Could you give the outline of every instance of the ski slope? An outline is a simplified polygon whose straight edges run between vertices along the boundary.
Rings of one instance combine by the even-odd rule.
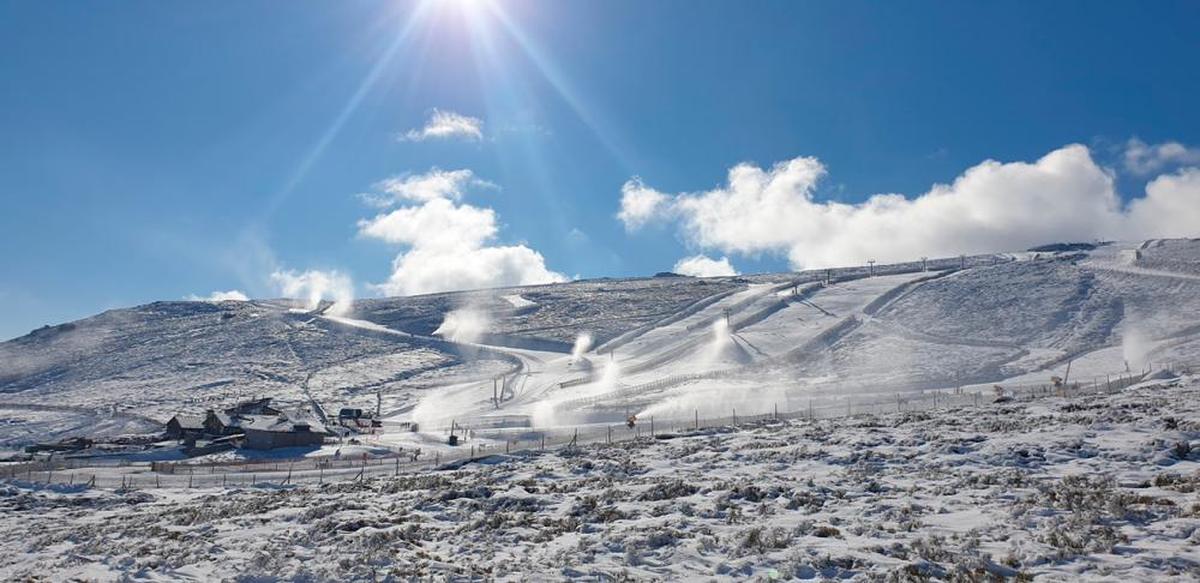
[[[374,409],[377,394],[391,424],[415,422],[434,431],[450,424],[484,427],[525,419],[520,425],[555,427],[622,420],[628,414],[759,412],[853,399],[894,398],[898,393],[1011,383],[1046,383],[1072,365],[1072,378],[1093,380],[1160,362],[1200,362],[1200,243],[1188,239],[1052,247],[1041,250],[883,266],[708,279],[681,277],[610,280],[360,301],[346,317],[299,310],[290,301],[164,302],[109,312],[77,322],[46,328],[0,345],[0,403],[77,408],[27,424],[10,411],[0,429],[0,443],[14,448],[35,438],[59,438],[88,430],[78,417],[115,420],[113,412],[163,420],[177,412],[198,412],[250,396],[271,396],[286,406],[304,407],[312,398],[328,409],[346,406]],[[483,315],[484,328],[471,340],[435,333],[452,312],[467,308]],[[583,334],[595,339],[588,351],[572,356],[572,344]],[[113,431],[137,432],[145,428],[113,422]]]

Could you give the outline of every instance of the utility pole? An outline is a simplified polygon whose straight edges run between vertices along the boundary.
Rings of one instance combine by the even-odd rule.
[[[869,276],[873,276],[874,274],[873,267],[877,260],[873,259],[869,259],[867,262],[869,266]]]
[[[924,256],[922,258],[921,256],[922,268],[922,272],[928,271],[927,266],[927,262],[928,258]]]

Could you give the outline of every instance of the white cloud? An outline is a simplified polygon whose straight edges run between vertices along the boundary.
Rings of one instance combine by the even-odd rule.
[[[419,204],[400,207],[359,222],[359,234],[408,247],[393,261],[391,277],[376,288],[389,295],[408,295],[446,291],[556,282],[567,280],[562,274],[549,270],[542,255],[524,245],[497,246],[489,244],[496,239],[499,229],[495,211],[458,202],[462,194],[462,188],[443,188],[424,191],[441,195],[427,198],[406,197]]]
[[[653,189],[646,187],[639,178],[635,177],[626,182],[622,187],[621,208],[616,217],[623,222],[627,231],[637,230],[649,222],[660,217],[665,210],[669,208],[670,197]]]
[[[359,222],[361,234],[388,242],[423,248],[451,249],[456,248],[476,249],[497,234],[495,212],[491,209],[456,203],[446,199],[435,199],[418,206],[405,206]]]
[[[704,255],[697,255],[680,259],[674,266],[672,271],[677,274],[698,277],[734,276],[739,275],[726,256],[719,259],[710,258]]]
[[[483,123],[481,119],[460,114],[450,111],[435,110],[422,128],[410,130],[400,137],[401,141],[409,141],[418,142],[430,139],[440,139],[459,138],[471,141],[481,141],[483,137],[482,130]]]
[[[291,270],[275,270],[270,277],[285,297],[305,300],[307,309],[312,310],[318,308],[322,300],[332,300],[333,304],[326,312],[335,315],[344,315],[350,311],[354,296],[354,286],[350,277],[335,270],[330,271],[310,270],[299,273]]]
[[[429,248],[417,247],[397,256],[393,263],[393,271],[388,280],[377,287],[387,295],[409,295],[447,291],[540,284],[567,281],[565,275],[546,269],[544,256],[524,245],[509,246],[485,246],[474,248]]]
[[[1148,175],[1171,165],[1195,165],[1200,164],[1200,148],[1189,148],[1178,142],[1167,142],[1151,145],[1137,138],[1132,138],[1127,142],[1123,156],[1125,168],[1131,172],[1141,175]]]
[[[467,189],[472,186],[494,188],[494,184],[476,178],[471,170],[465,169],[445,171],[435,167],[423,174],[408,174],[389,178],[379,182],[374,187],[379,191],[393,196],[389,197],[378,197],[378,195],[366,195],[371,197],[368,201],[374,206],[389,206],[395,202],[412,201],[423,202],[442,198],[460,200]]]
[[[230,290],[226,291],[215,291],[207,296],[200,296],[193,294],[188,295],[185,299],[192,301],[220,302],[225,301],[248,301],[249,299],[246,294],[238,290]]]
[[[1158,176],[1146,186],[1147,196],[1132,202],[1129,211],[1133,231],[1149,236],[1164,237],[1193,237],[1200,236],[1200,168],[1187,168],[1173,174]]]
[[[868,260],[895,261],[917,257],[1014,250],[1054,241],[1152,237],[1200,230],[1193,218],[1200,203],[1200,188],[1193,170],[1155,180],[1147,187],[1148,197],[1123,208],[1116,192],[1112,172],[1097,165],[1084,145],[1069,145],[1051,152],[1034,163],[986,161],[967,170],[950,184],[935,185],[929,192],[911,199],[895,194],[878,194],[857,205],[813,200],[813,191],[826,170],[816,158],[802,157],[780,163],[769,169],[741,163],[729,171],[727,184],[706,192],[678,194],[654,204],[653,220],[675,222],[689,242],[699,248],[746,255],[771,252],[786,255],[794,268],[860,264]]]

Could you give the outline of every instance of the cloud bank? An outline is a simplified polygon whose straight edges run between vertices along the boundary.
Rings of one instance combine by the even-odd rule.
[[[390,279],[374,287],[388,295],[409,295],[447,291],[546,283],[566,281],[566,276],[548,269],[542,254],[524,245],[493,245],[499,230],[497,216],[493,210],[459,202],[468,186],[481,184],[468,169],[449,172],[433,169],[427,174],[406,177],[405,182],[415,184],[440,184],[434,188],[420,188],[418,196],[400,187],[396,193],[382,188],[395,196],[387,204],[396,208],[359,222],[360,235],[403,246],[407,249],[394,259]]]
[[[672,270],[676,274],[699,277],[735,276],[739,274],[727,258],[713,259],[703,255],[697,255],[680,259],[674,266]]]
[[[419,142],[434,139],[451,139],[455,138],[470,141],[481,141],[483,137],[482,129],[483,123],[481,119],[464,115],[449,111],[434,109],[430,117],[422,128],[411,129],[399,137],[401,141]]]
[[[1124,167],[1133,174],[1146,175],[1159,171],[1166,167],[1174,165],[1200,165],[1200,148],[1189,148],[1178,142],[1168,142],[1152,145],[1146,143],[1136,138],[1132,138],[1127,142],[1123,155]]]
[[[329,271],[311,270],[300,272],[289,270],[275,270],[270,277],[285,297],[303,299],[306,303],[306,308],[310,310],[318,309],[322,300],[332,300],[333,304],[325,312],[333,315],[344,315],[350,312],[354,296],[354,286],[350,277],[335,270]]]
[[[798,157],[764,169],[748,163],[731,167],[726,184],[706,192],[670,194],[655,191],[634,177],[623,186],[619,218],[631,232],[654,222],[675,224],[688,242],[698,248],[751,256],[764,253],[784,255],[796,269],[857,264],[870,260],[897,261],[920,257],[1015,250],[1049,242],[1118,238],[1174,237],[1200,235],[1200,169],[1186,169],[1154,178],[1146,187],[1146,195],[1124,207],[1115,189],[1113,172],[1096,164],[1086,146],[1072,144],[1053,151],[1032,163],[987,160],[967,170],[950,184],[936,184],[928,192],[911,199],[898,194],[878,194],[857,205],[814,200],[813,192],[826,173],[824,165],[814,157]]]

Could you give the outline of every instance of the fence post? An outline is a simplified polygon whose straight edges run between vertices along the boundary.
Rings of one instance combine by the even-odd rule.
[[[611,444],[612,431],[612,428],[610,424],[608,427],[607,425],[607,433],[606,442],[607,444]]]
[[[695,421],[695,429],[698,430],[699,428],[698,409],[694,409]]]
[[[737,421],[736,408],[732,408],[732,415],[733,425],[735,426],[737,425]]]

